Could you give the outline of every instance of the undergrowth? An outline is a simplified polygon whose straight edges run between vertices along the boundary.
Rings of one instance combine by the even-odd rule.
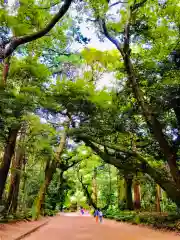
[[[156,228],[164,228],[168,230],[173,230],[180,231],[180,215],[177,213],[162,213],[144,212],[126,211],[108,210],[104,213],[104,217],[109,219],[113,219],[117,221],[126,222],[128,222],[134,224],[140,224],[149,225]]]

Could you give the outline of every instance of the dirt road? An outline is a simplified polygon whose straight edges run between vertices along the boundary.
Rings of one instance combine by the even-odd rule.
[[[98,223],[97,225],[92,217],[85,217],[73,215],[66,216],[57,216],[54,218],[46,225],[34,233],[26,237],[25,240],[60,240],[58,239],[67,240],[180,240],[180,235],[178,236],[177,234],[157,231],[146,228],[145,227],[133,226],[123,223],[118,223],[113,221],[105,220],[102,224]]]

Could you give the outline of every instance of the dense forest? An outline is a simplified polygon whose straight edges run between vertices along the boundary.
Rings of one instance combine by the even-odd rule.
[[[0,130],[0,211],[1,219],[10,218],[29,218],[38,219],[40,215],[52,215],[59,211],[75,211],[81,206],[90,210],[100,207],[106,217],[122,220],[132,220],[138,223],[145,220],[145,213],[157,222],[157,215],[165,216],[167,221],[173,221],[179,217],[180,199],[180,75],[180,4],[178,0],[126,0],[118,1],[96,0],[78,1],[66,0],[62,1],[54,0],[23,0],[5,1],[1,0],[0,5]],[[104,47],[98,48],[93,44],[92,37]]]

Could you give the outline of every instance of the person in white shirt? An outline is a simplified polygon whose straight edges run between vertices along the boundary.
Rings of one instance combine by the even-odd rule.
[[[103,215],[102,211],[100,209],[99,212],[99,219],[100,223],[102,223]]]

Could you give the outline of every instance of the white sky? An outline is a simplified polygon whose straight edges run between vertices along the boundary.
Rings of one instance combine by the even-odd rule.
[[[111,50],[115,48],[114,46],[109,40],[105,39],[104,38],[104,42],[100,42],[100,41],[96,35],[95,31],[96,30],[91,28],[91,30],[89,29],[88,28],[86,24],[82,24],[80,28],[81,28],[81,30],[82,34],[88,38],[92,39],[91,40],[89,44],[88,43],[87,47],[94,48],[95,48],[102,51],[109,50]]]

